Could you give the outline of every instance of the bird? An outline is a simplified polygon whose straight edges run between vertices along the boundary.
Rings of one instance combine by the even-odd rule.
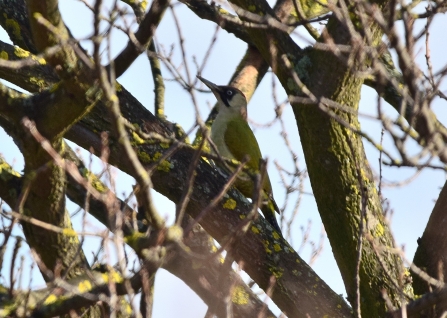
[[[211,139],[216,146],[219,153],[223,158],[236,160],[241,162],[248,156],[247,168],[252,171],[259,172],[259,167],[262,156],[259,145],[253,132],[247,122],[247,100],[245,96],[239,89],[229,86],[219,86],[197,75],[197,78],[205,84],[212,92],[217,100],[217,109],[218,113],[211,126]],[[275,212],[281,213],[273,197],[272,187],[267,172],[263,181],[261,194],[262,198],[261,210],[265,218],[273,227],[277,231],[281,234],[281,230],[277,221]],[[252,198],[253,194],[254,186],[253,180],[246,175],[239,178],[235,181],[235,186],[245,197]]]

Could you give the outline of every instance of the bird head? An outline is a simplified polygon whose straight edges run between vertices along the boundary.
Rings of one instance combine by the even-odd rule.
[[[241,114],[245,119],[246,117],[247,101],[245,96],[239,89],[229,86],[219,86],[205,79],[198,75],[197,78],[203,82],[212,92],[215,96],[218,102],[218,109],[219,113],[237,114]]]

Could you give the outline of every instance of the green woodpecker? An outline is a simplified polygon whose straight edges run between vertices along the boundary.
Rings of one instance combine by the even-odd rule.
[[[211,129],[211,139],[215,144],[221,156],[225,158],[242,161],[247,154],[249,157],[246,167],[255,172],[259,172],[259,164],[262,157],[259,145],[254,135],[247,122],[247,101],[245,96],[241,91],[236,88],[228,86],[219,86],[199,76],[196,77],[211,89],[217,100],[218,114],[213,123]],[[262,201],[261,210],[265,218],[277,231],[281,232],[275,216],[275,211],[279,213],[279,209],[273,198],[272,187],[268,175],[265,175],[262,186]],[[246,175],[236,179],[235,186],[245,197],[252,198],[254,189],[253,180]]]

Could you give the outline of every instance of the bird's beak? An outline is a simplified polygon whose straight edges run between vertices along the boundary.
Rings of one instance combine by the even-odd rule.
[[[197,74],[197,78],[203,82],[208,88],[210,88],[213,93],[216,97],[216,98],[220,98],[219,92],[221,92],[221,88],[215,84],[209,81],[198,75]]]

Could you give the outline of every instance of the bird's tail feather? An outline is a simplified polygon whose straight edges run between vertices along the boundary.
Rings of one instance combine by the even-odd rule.
[[[281,234],[282,233],[276,218],[275,208],[276,204],[273,200],[267,200],[269,201],[262,205],[261,210],[264,216],[264,217],[273,227],[276,230]]]

